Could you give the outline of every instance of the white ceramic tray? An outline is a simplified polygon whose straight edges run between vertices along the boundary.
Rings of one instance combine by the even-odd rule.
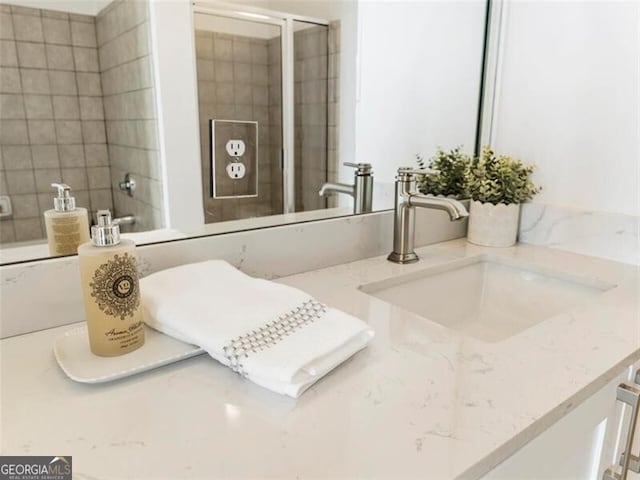
[[[75,381],[85,383],[103,383],[126,377],[205,353],[203,349],[177,340],[145,326],[145,344],[135,351],[116,357],[102,357],[92,354],[89,347],[87,327],[84,325],[68,331],[55,340],[54,355],[61,368],[68,377]]]

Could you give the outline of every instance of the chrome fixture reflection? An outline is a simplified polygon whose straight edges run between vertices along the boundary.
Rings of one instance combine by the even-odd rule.
[[[111,223],[114,225],[134,225],[136,222],[136,217],[130,214],[120,217],[113,218]]]
[[[123,181],[119,182],[119,186],[120,190],[126,192],[129,196],[133,196],[133,191],[134,191],[136,187],[136,183],[134,179],[132,178],[130,173],[126,173],[126,174]]]
[[[394,218],[394,231],[393,250],[388,257],[389,261],[402,264],[418,262],[419,258],[414,251],[415,207],[419,207],[443,210],[449,214],[451,222],[468,217],[468,212],[464,205],[456,200],[429,196],[418,193],[416,186],[416,175],[437,175],[439,171],[426,169],[413,169],[406,167],[400,167],[396,176],[395,191]]]
[[[4,195],[0,195],[0,219],[8,219],[12,218],[13,212],[11,200],[10,196]]]
[[[368,163],[357,163],[344,162],[344,166],[355,168],[354,181],[353,185],[338,183],[327,182],[322,185],[319,191],[319,196],[327,196],[333,193],[341,193],[349,195],[354,198],[354,214],[365,213],[372,212],[372,203],[373,181],[372,165]]]

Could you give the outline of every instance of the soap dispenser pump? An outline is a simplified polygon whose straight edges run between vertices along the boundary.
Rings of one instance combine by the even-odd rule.
[[[119,226],[113,223],[110,210],[98,210],[97,215],[97,224],[92,227],[92,240],[78,248],[80,270],[90,347],[93,353],[100,356],[116,356],[136,350],[144,344],[144,333],[135,247],[133,240],[120,238]]]
[[[67,184],[52,183],[51,186],[57,189],[57,195],[54,199],[54,208],[44,212],[46,233],[49,247],[49,251],[51,255],[62,255],[75,254],[79,245],[89,240],[89,229],[88,214],[86,208],[76,207],[76,200],[71,194],[71,189]]]

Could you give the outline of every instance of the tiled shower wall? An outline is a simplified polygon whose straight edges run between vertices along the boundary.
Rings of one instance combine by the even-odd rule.
[[[294,114],[295,210],[299,212],[326,208],[337,205],[335,196],[324,198],[317,195],[323,182],[337,180],[338,172],[338,133],[339,97],[339,49],[340,21],[330,22],[329,28],[322,26],[310,26],[294,33]],[[274,75],[281,70],[280,39],[272,39],[269,44],[270,52],[270,70]],[[274,97],[272,125],[281,125],[280,99]],[[272,152],[279,159],[280,150]],[[282,205],[281,194],[276,200]]]
[[[337,173],[337,129],[338,110],[339,22],[333,22],[328,28],[323,26],[313,26],[298,31],[294,33],[295,125],[295,211],[307,211],[325,208],[328,200],[319,196],[318,192],[324,181],[334,181]]]
[[[93,210],[113,207],[107,150],[94,17],[2,4],[0,11],[0,195],[10,195],[13,208],[13,218],[0,221],[0,243],[40,239],[44,237],[43,211],[53,208],[52,181],[69,183],[74,190],[78,205]]]
[[[0,195],[10,195],[14,214],[9,220],[0,220],[0,243],[44,239],[43,212],[53,207],[52,181],[71,184],[78,205],[89,209],[93,215],[97,209],[108,208],[117,216],[132,214],[138,218],[134,227],[122,227],[126,231],[143,231],[162,227],[162,190],[157,142],[157,128],[150,51],[148,5],[147,1],[117,0],[109,5],[96,17],[0,4]],[[120,191],[118,184],[129,171],[138,184],[132,197]]]
[[[281,180],[273,182],[273,170],[280,171],[279,165],[271,161],[270,154],[270,92],[267,40],[263,39],[196,30],[196,46],[202,173],[205,219],[207,223],[281,213],[282,206],[274,208],[272,201],[273,192],[281,188]],[[258,196],[249,198],[215,199],[210,197],[210,156],[209,119],[248,121],[258,121]],[[223,174],[218,174],[218,182],[234,182]]]
[[[327,177],[328,181],[335,182],[339,180],[340,160],[339,155],[340,127],[339,122],[340,100],[340,42],[341,25],[340,21],[334,21],[329,24],[328,41],[328,73],[327,128]],[[328,200],[328,207],[334,207],[338,205],[336,196],[331,196]],[[343,161],[356,162],[356,159],[343,159]]]
[[[161,169],[157,133],[157,122],[154,81],[152,68],[148,2],[139,0],[117,0],[111,3],[98,14],[96,22],[98,52],[103,93],[114,205],[117,216],[132,214],[138,218],[134,226],[127,227],[127,231],[144,231],[163,227]],[[120,190],[118,185],[124,178],[126,173],[130,173],[137,183],[132,197]]]

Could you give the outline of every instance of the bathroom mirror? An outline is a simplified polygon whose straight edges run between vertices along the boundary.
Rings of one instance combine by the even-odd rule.
[[[475,151],[487,6],[485,2],[411,2],[246,0],[231,2],[154,2],[127,0],[61,1],[15,0],[0,4],[0,263],[5,264],[48,257],[43,214],[53,207],[54,181],[71,185],[78,204],[93,213],[105,207],[113,211],[126,235],[143,244],[392,208],[394,174],[399,166],[414,166],[416,153],[428,158],[440,147]],[[373,172],[372,202],[359,209],[348,187],[363,172]],[[161,68],[176,51],[189,68]],[[171,128],[170,120],[183,123],[186,129]],[[161,21],[171,16],[170,28]],[[357,166],[370,163],[370,171]]]

